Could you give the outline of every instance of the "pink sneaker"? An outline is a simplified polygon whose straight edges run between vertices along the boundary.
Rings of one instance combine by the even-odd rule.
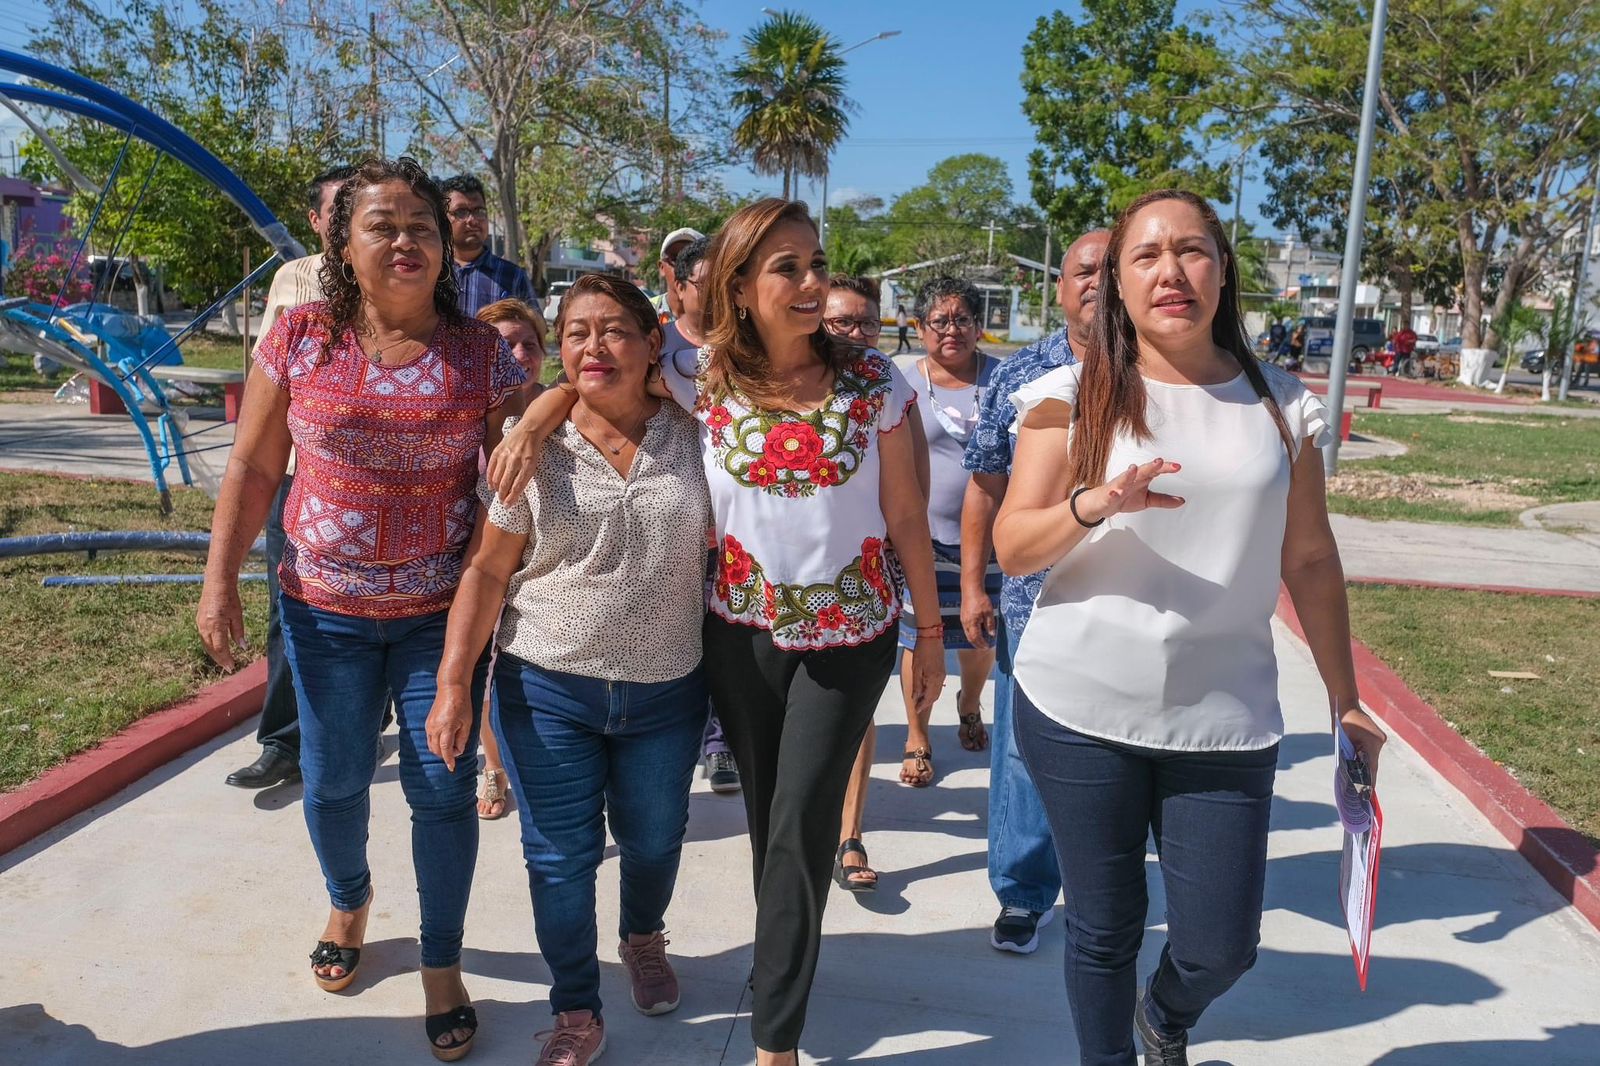
[[[555,1029],[536,1034],[536,1039],[547,1039],[535,1066],[585,1066],[599,1059],[606,1046],[604,1023],[589,1010],[559,1013]]]
[[[619,944],[619,955],[630,977],[632,1001],[637,1010],[646,1015],[659,1015],[673,1011],[679,1006],[680,996],[678,980],[667,958],[665,949],[669,942],[659,930],[641,944],[631,944],[626,941]]]

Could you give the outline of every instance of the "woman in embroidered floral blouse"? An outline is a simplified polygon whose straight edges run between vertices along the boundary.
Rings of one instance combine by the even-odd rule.
[[[400,780],[413,815],[413,855],[421,913],[421,970],[429,1041],[437,1058],[457,1059],[470,1049],[478,1023],[461,980],[459,957],[478,840],[474,793],[476,756],[452,768],[430,751],[424,723],[433,700],[448,614],[473,526],[479,449],[495,442],[525,377],[493,327],[458,314],[444,199],[415,161],[366,162],[337,192],[321,281],[328,301],[302,305],[283,314],[259,344],[218,506],[197,625],[210,656],[227,668],[244,633],[236,582],[245,551],[261,529],[294,444],[299,466],[285,509],[287,544],[280,572],[284,644],[299,699],[305,816],[333,908],[312,960],[313,977],[326,991],[342,990],[355,976],[373,895],[366,851],[369,802],[381,718],[392,695],[401,729]],[[486,659],[474,671],[475,700],[481,703]]]
[[[672,397],[696,414],[718,538],[717,564],[709,592],[704,648],[708,688],[741,770],[753,853],[757,911],[752,1026],[759,1066],[797,1064],[847,777],[894,665],[901,603],[884,556],[885,539],[893,539],[913,598],[935,602],[931,541],[909,433],[901,432],[915,392],[884,355],[831,338],[821,323],[830,280],[816,229],[803,204],[772,198],[737,211],[711,245],[705,285],[707,344],[694,367],[665,366],[663,376]],[[558,399],[548,392],[490,460],[490,477],[503,496],[521,491],[542,433],[557,425]],[[945,679],[940,628],[925,630],[913,654],[914,699],[924,710],[937,697]]]

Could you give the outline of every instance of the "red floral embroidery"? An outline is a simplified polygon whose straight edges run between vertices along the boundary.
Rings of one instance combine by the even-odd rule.
[[[879,370],[872,362],[865,360],[858,360],[852,364],[850,368],[852,372],[869,381],[877,381],[882,375]]]
[[[747,474],[748,480],[754,485],[764,488],[774,484],[779,480],[779,473],[777,468],[763,457],[753,462],[748,469]]]
[[[873,409],[867,401],[858,398],[851,401],[848,411],[848,417],[851,421],[861,424],[870,423],[873,418]]]
[[[770,581],[763,581],[763,605],[766,618],[769,623],[775,620],[778,614],[776,594],[776,590]]]
[[[767,434],[764,447],[764,457],[777,467],[795,470],[809,470],[823,452],[824,442],[813,426],[806,422],[787,422],[776,426]]]
[[[714,433],[719,433],[732,422],[732,418],[725,406],[718,405],[711,408],[707,416],[707,426]]]
[[[861,549],[861,569],[863,578],[870,587],[881,594],[886,594],[889,589],[883,550],[883,540],[869,537],[864,540]]]
[[[826,458],[819,458],[809,471],[810,480],[819,487],[824,487],[835,484],[839,481],[840,472],[839,465],[835,462]]]
[[[720,569],[723,581],[732,586],[742,585],[749,580],[751,572],[751,559],[749,554],[735,537],[729,535],[724,538]]]
[[[836,603],[823,607],[817,614],[817,622],[825,630],[833,631],[844,627],[847,622],[847,617],[842,606]]]

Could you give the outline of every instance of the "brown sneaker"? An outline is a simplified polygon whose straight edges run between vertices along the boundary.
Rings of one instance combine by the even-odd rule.
[[[656,932],[641,944],[631,944],[626,941],[619,944],[619,955],[630,977],[632,1001],[637,1010],[646,1015],[657,1015],[671,1012],[679,1006],[680,996],[678,980],[667,958],[665,949],[669,942],[662,932]]]
[[[559,1013],[555,1029],[536,1034],[536,1039],[547,1039],[535,1066],[585,1066],[599,1059],[606,1045],[603,1021],[589,1010]]]

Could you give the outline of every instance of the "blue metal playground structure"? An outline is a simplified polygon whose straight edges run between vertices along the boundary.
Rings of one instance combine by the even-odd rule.
[[[175,466],[184,484],[193,484],[187,457],[193,449],[152,366],[181,361],[180,343],[279,263],[305,255],[305,250],[253,191],[217,158],[181,130],[149,110],[102,85],[66,69],[14,52],[0,50],[0,71],[28,81],[0,81],[0,95],[13,104],[45,107],[94,120],[126,134],[120,151],[102,186],[66,273],[69,279],[82,261],[135,138],[157,150],[134,203],[126,213],[109,246],[107,282],[115,276],[118,251],[163,159],[173,159],[207,180],[243,213],[273,251],[253,271],[161,344],[141,344],[109,326],[104,307],[95,305],[93,293],[86,304],[63,305],[64,290],[50,306],[21,300],[0,300],[0,347],[40,357],[76,369],[115,391],[143,441],[164,513],[172,509],[167,474]]]

